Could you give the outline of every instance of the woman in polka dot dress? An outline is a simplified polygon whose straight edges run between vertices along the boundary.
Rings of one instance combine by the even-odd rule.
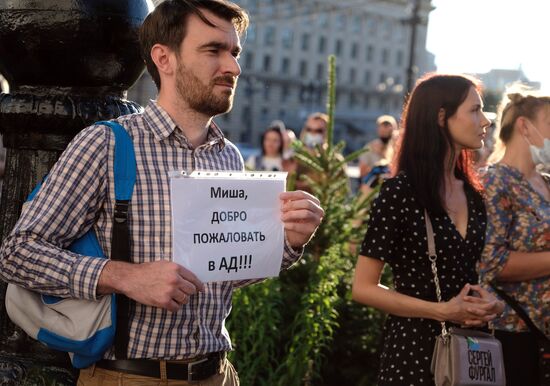
[[[395,167],[396,175],[384,183],[371,211],[367,230],[357,264],[353,286],[353,296],[356,301],[383,310],[389,314],[384,327],[384,341],[380,359],[378,385],[434,385],[430,364],[436,337],[441,331],[440,321],[475,327],[484,325],[502,311],[503,304],[487,291],[479,286],[476,265],[483,249],[486,224],[486,216],[480,185],[471,166],[469,150],[482,147],[486,128],[490,123],[482,111],[482,103],[477,82],[467,76],[430,74],[418,82],[403,112],[403,131]],[[433,225],[438,256],[437,263],[443,302],[437,303],[434,283],[429,261],[424,213],[426,207]],[[394,280],[394,290],[379,286],[379,280],[385,263],[391,267]]]

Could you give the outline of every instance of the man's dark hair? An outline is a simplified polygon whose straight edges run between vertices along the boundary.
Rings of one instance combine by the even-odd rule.
[[[153,12],[148,15],[139,31],[139,37],[142,56],[149,72],[159,90],[161,86],[160,76],[157,68],[151,57],[151,49],[156,44],[161,44],[166,46],[177,53],[186,34],[186,29],[189,16],[193,14],[200,18],[208,26],[217,27],[211,21],[207,19],[202,11],[207,10],[219,17],[232,23],[240,36],[244,33],[249,23],[248,15],[245,10],[230,1],[222,0],[165,0],[157,6]]]

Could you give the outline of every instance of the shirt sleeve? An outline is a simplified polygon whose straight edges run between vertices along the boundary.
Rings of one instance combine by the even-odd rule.
[[[79,133],[73,140],[52,169],[43,185],[32,201],[25,205],[20,218],[11,233],[5,240],[0,250],[0,277],[4,280],[31,290],[50,295],[86,299],[96,299],[96,289],[101,271],[108,260],[80,255],[66,249],[74,240],[80,237],[94,225],[100,208],[105,199],[108,170],[108,144],[111,137],[110,131],[103,126],[92,126]]]
[[[303,247],[298,249],[293,248],[289,243],[285,235],[285,241],[284,245],[282,261],[281,266],[281,270],[285,270],[289,268],[296,262],[299,260],[303,253]],[[237,281],[233,281],[233,286],[236,288],[242,287],[256,283],[264,281],[266,279],[263,278],[259,279],[253,279]]]
[[[387,180],[383,184],[379,194],[373,203],[371,210],[366,233],[361,246],[361,255],[377,259],[386,262],[390,262],[394,255],[397,242],[401,237],[401,231],[406,215],[405,204],[412,199],[406,196],[405,191],[405,183],[398,177]]]
[[[487,222],[485,245],[478,267],[480,278],[483,283],[487,284],[497,277],[506,263],[510,254],[508,237],[511,224],[513,220],[513,214],[512,201],[509,192],[509,187],[505,186],[503,180],[494,172],[485,174],[484,180],[486,200]]]

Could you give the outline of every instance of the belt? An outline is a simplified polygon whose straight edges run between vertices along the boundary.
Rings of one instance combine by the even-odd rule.
[[[165,361],[166,365],[166,375],[167,379],[176,380],[197,381],[204,380],[220,372],[222,362],[226,357],[225,352],[215,352],[201,359],[186,363]],[[161,361],[157,360],[141,359],[115,360],[106,360],[102,359],[94,364],[99,368],[131,374],[144,376],[161,379]]]

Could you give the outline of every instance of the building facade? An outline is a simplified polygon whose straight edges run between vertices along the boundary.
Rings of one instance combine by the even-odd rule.
[[[383,113],[399,117],[406,92],[407,70],[409,63],[412,12],[414,0],[235,0],[249,12],[252,24],[242,42],[244,50],[240,60],[242,69],[233,109],[230,113],[217,117],[216,121],[232,141],[258,145],[261,134],[271,121],[279,119],[298,134],[308,113],[326,110],[327,91],[328,55],[336,55],[337,87],[335,137],[346,141],[348,150],[356,150],[374,135],[375,118]],[[420,4],[416,36],[414,62],[415,76],[435,69],[434,56],[425,50],[428,16],[432,9],[431,0],[418,0]],[[143,104],[157,92],[150,78],[146,75],[130,92],[129,97]]]

